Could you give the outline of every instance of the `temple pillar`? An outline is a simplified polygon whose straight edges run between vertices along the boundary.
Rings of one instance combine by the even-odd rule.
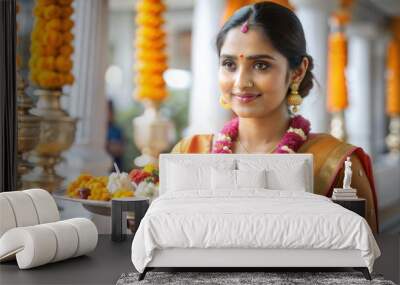
[[[193,75],[189,114],[189,126],[185,132],[185,136],[197,133],[215,133],[219,131],[223,125],[230,117],[230,113],[222,108],[219,104],[220,91],[218,85],[218,70],[219,64],[217,52],[215,45],[216,36],[221,26],[221,20],[225,3],[221,0],[197,0],[195,3],[193,24],[192,37],[192,67]]]
[[[400,170],[400,159],[383,153],[387,150],[383,140],[387,134],[387,118],[385,114],[386,94],[385,86],[386,48],[388,34],[378,28],[379,26],[368,23],[350,25],[348,30],[349,38],[349,60],[348,69],[349,91],[349,107],[346,111],[346,120],[349,137],[349,143],[360,146],[373,157],[375,185],[377,190],[379,215],[380,231],[390,233],[398,228],[400,220],[399,208],[400,202],[400,193],[398,189],[400,178],[398,174]]]
[[[387,91],[386,93],[387,55],[387,47],[389,38],[389,34],[386,32],[378,32],[373,42],[372,59],[372,113],[374,117],[372,123],[371,130],[372,128],[372,142],[373,146],[372,153],[374,157],[383,153],[386,152],[387,146],[385,141],[388,130],[388,117],[386,114],[386,99]]]
[[[74,179],[82,172],[88,172],[94,175],[107,175],[112,165],[112,159],[106,152],[105,147],[107,120],[105,85],[105,75],[108,43],[107,36],[108,0],[74,0],[75,11],[74,16],[75,26],[73,32],[75,36],[74,46],[75,50],[73,57],[75,82],[70,91],[70,95],[66,103],[70,116],[79,119],[74,144],[64,155],[66,161],[60,167],[60,172],[66,179],[67,183]],[[111,221],[110,216],[105,216],[92,213],[84,209],[80,203],[67,201],[56,198],[62,220],[77,217],[86,217],[90,219],[96,224],[99,234],[111,234]]]
[[[78,176],[82,172],[88,172],[94,175],[107,175],[112,165],[111,157],[106,153],[105,145],[107,126],[107,115],[105,85],[105,76],[107,53],[107,36],[108,0],[75,0],[75,10],[74,17],[75,23],[74,32],[75,38],[74,45],[75,51],[73,57],[74,66],[73,73],[76,79],[74,84],[71,89],[68,105],[69,113],[72,117],[78,118],[78,122],[74,145],[71,148],[65,155],[67,170],[62,173],[67,176],[67,181],[70,181]]]
[[[314,58],[314,68],[313,73],[317,82],[303,102],[299,112],[311,122],[312,132],[328,132],[329,126],[329,114],[326,107],[326,88],[327,66],[327,55],[328,51],[327,46],[327,41],[329,34],[329,23],[330,15],[337,5],[337,1],[325,0],[290,0],[291,4],[295,7],[295,12],[302,23],[307,43],[307,52]]]
[[[374,80],[373,71],[375,68],[373,58],[373,40],[377,38],[378,34],[378,30],[376,26],[368,23],[353,24],[348,27],[348,33],[349,37],[348,42],[348,68],[347,72],[349,93],[349,106],[346,112],[346,125],[348,132],[348,142],[361,147],[370,154],[374,154],[374,138],[373,134],[375,125],[379,116],[381,116],[385,113],[375,113],[377,105],[374,104],[373,93],[374,95]],[[384,91],[380,99],[384,102]]]

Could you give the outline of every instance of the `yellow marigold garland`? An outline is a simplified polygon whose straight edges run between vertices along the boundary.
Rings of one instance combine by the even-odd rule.
[[[167,97],[167,93],[165,83],[163,76],[164,71],[168,68],[167,63],[167,56],[165,51],[166,43],[166,34],[162,27],[165,22],[162,15],[166,8],[162,0],[139,0],[137,6],[137,13],[136,22],[138,26],[136,33],[136,39],[135,43],[136,51],[135,55],[136,63],[135,69],[137,73],[135,80],[136,88],[134,97],[139,100],[149,99],[155,101],[162,101]]]
[[[75,23],[70,18],[74,11],[72,4],[73,0],[37,0],[33,13],[35,17],[35,22],[31,37],[31,57],[29,62],[31,82],[39,87],[49,89],[58,89],[65,85],[71,85],[74,81],[74,77],[72,74],[72,68],[73,64],[71,57],[74,50],[72,44],[74,37],[71,31]]]

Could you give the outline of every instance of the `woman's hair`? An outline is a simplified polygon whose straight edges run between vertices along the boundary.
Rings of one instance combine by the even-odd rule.
[[[293,70],[299,67],[304,57],[308,58],[309,64],[305,75],[299,87],[299,94],[303,97],[307,96],[310,90],[313,86],[314,77],[312,72],[313,66],[313,59],[306,51],[306,42],[303,29],[300,21],[294,13],[289,9],[283,6],[270,2],[260,2],[255,4],[246,6],[240,9],[233,14],[223,26],[217,36],[216,43],[219,55],[227,34],[231,29],[240,26],[247,21],[249,28],[256,27],[261,29],[264,34],[271,42],[275,49],[283,55],[288,61],[290,70]]]

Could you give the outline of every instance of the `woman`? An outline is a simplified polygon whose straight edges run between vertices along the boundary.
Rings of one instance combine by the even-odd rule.
[[[218,135],[197,135],[181,140],[171,152],[176,153],[312,153],[314,157],[314,190],[316,194],[331,196],[334,187],[342,188],[343,176],[343,164],[347,156],[351,157],[353,172],[352,187],[358,189],[358,195],[367,200],[367,208],[366,219],[374,232],[378,232],[376,194],[374,188],[371,164],[368,155],[360,148],[342,142],[327,134],[310,133],[309,121],[295,113],[302,100],[313,86],[313,59],[306,52],[306,45],[304,33],[300,21],[292,11],[282,6],[269,2],[262,2],[244,7],[236,12],[223,26],[217,37],[217,47],[220,59],[219,72],[219,81],[221,92],[220,102],[223,107],[230,109],[238,116],[227,123]]]

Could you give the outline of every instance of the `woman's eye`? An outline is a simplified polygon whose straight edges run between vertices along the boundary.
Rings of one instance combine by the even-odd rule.
[[[268,69],[270,65],[268,63],[262,62],[258,62],[254,64],[254,68],[257,70],[264,70]]]
[[[235,63],[231,61],[227,60],[222,62],[222,66],[228,70],[231,71],[235,69]]]

